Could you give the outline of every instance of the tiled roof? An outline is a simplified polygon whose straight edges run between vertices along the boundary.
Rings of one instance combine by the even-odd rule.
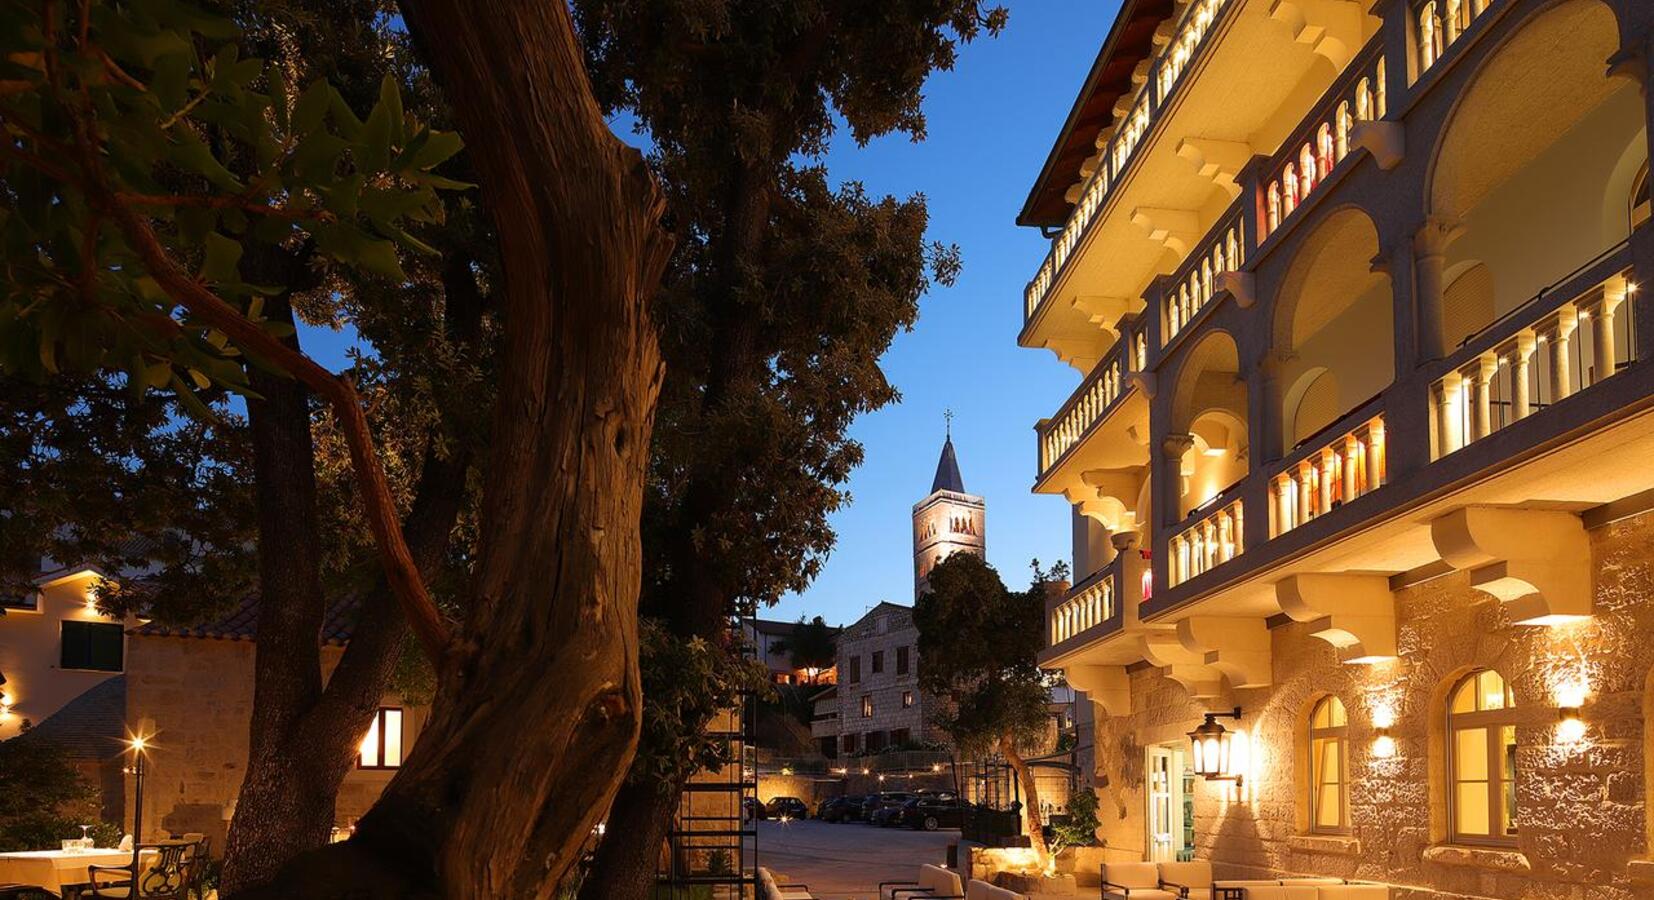
[[[256,636],[260,604],[257,595],[243,600],[226,615],[214,621],[198,625],[168,625],[156,622],[150,622],[132,630],[135,635],[207,638],[233,640],[253,640]],[[349,641],[357,616],[358,604],[353,598],[336,602],[325,614],[320,633],[321,643],[341,645]]]
[[[126,679],[123,674],[106,679],[83,693],[38,724],[13,739],[20,742],[40,742],[60,748],[69,756],[76,759],[101,760],[112,758],[122,752],[122,741],[125,737]]]

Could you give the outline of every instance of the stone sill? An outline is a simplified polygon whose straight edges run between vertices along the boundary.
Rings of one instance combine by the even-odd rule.
[[[1299,851],[1343,855],[1359,855],[1361,851],[1360,839],[1345,835],[1311,834],[1291,835],[1287,842],[1291,849]]]
[[[1423,860],[1444,864],[1488,869],[1519,874],[1525,874],[1531,871],[1531,865],[1525,854],[1513,849],[1446,844],[1438,844],[1424,849]]]
[[[1628,864],[1628,874],[1632,883],[1637,884],[1654,884],[1654,860],[1631,860]]]

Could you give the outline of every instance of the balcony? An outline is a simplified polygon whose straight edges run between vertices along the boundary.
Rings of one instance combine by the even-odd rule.
[[[1417,74],[1420,79],[1432,69],[1487,10],[1498,4],[1502,0],[1430,0],[1416,6],[1414,27],[1411,31],[1419,64]]]
[[[1054,416],[1037,427],[1039,446],[1039,477],[1043,477],[1113,409],[1123,394],[1123,380],[1125,372],[1125,355],[1120,344],[1093,370]]]
[[[1637,290],[1630,277],[1630,247],[1622,243],[1468,339],[1446,362],[1447,370],[1431,387],[1432,460],[1446,457],[1518,421],[1538,414],[1577,393],[1589,390],[1635,362],[1635,320],[1625,299]]]
[[[1278,465],[1278,470],[1270,479],[1272,509],[1270,538],[1277,537],[1342,505],[1377,489],[1386,482],[1386,442],[1384,418],[1375,398],[1306,441]]]
[[[1196,249],[1173,275],[1162,302],[1165,327],[1163,332],[1162,347],[1167,346],[1212,300],[1219,289],[1217,282],[1225,272],[1239,272],[1244,262],[1245,239],[1241,201],[1237,201]]]
[[[1122,623],[1124,593],[1120,581],[1126,556],[1124,551],[1108,564],[1077,584],[1060,598],[1047,603],[1046,615],[1048,627],[1047,647],[1042,657],[1053,655],[1087,644],[1104,635],[1119,629]]]
[[[1079,198],[1066,224],[1055,240],[1036,274],[1025,289],[1025,322],[1033,319],[1114,188],[1122,181],[1144,136],[1157,118],[1161,107],[1175,90],[1190,61],[1196,56],[1213,24],[1226,6],[1242,0],[1197,0],[1185,13],[1175,30],[1172,41],[1151,64],[1147,83],[1100,155],[1098,165],[1081,187]]]
[[[1244,552],[1244,528],[1243,505],[1240,493],[1250,479],[1244,479],[1198,509],[1190,516],[1195,520],[1171,536],[1169,544],[1168,586],[1175,587],[1233,560]]]
[[[1324,99],[1282,146],[1262,183],[1266,184],[1259,242],[1269,237],[1315,194],[1316,190],[1331,179],[1338,165],[1356,148],[1359,127],[1383,118],[1387,113],[1386,62],[1382,55],[1382,34],[1373,38],[1329,91]]]

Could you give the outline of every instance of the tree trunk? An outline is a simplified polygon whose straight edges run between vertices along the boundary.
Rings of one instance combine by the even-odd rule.
[[[628,900],[647,897],[655,882],[661,854],[681,795],[681,785],[663,783],[634,775],[623,784],[611,805],[605,833],[613,838],[600,842],[592,867],[581,888],[580,900]]]
[[[419,0],[401,8],[454,109],[499,239],[504,307],[499,396],[480,514],[479,545],[465,626],[440,683],[429,721],[403,764],[352,840],[298,857],[265,889],[244,896],[494,898],[551,896],[613,797],[636,748],[640,720],[636,604],[640,575],[639,512],[661,364],[648,309],[671,244],[658,224],[663,202],[639,154],[611,135],[592,97],[567,6],[517,0],[461,3]]]
[[[1023,812],[1030,843],[1038,858],[1042,869],[1048,868],[1052,861],[1043,833],[1044,821],[1040,810],[1037,784],[1031,769],[1016,750],[1015,742],[1008,737],[1001,737],[999,744],[1000,751],[1015,773],[1021,787],[1024,798]]]

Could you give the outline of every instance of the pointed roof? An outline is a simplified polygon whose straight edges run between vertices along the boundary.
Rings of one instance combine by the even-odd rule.
[[[965,492],[954,447],[950,436],[945,440],[932,485],[932,493],[944,490],[959,493]]]

